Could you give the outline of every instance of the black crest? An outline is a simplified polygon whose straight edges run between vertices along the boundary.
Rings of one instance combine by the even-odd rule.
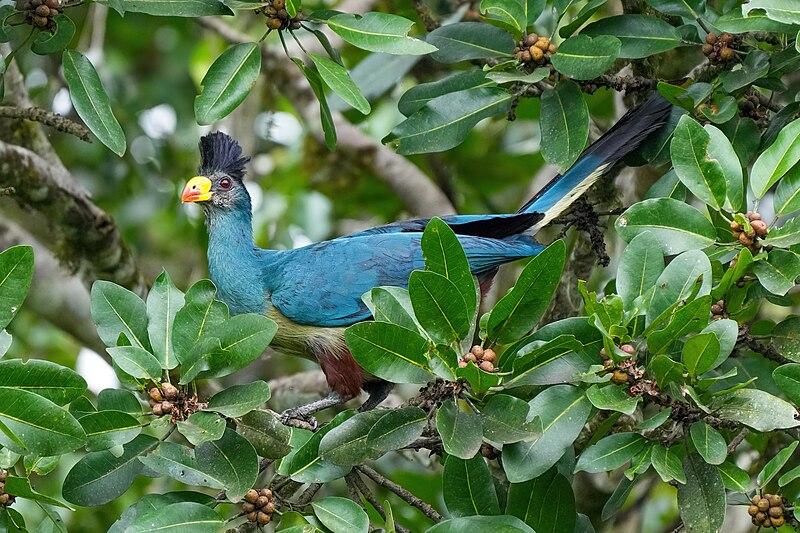
[[[249,156],[242,156],[242,149],[238,142],[230,136],[222,132],[214,132],[201,137],[199,144],[201,162],[198,173],[207,176],[216,172],[220,172],[242,181],[245,173],[244,165],[251,160]]]

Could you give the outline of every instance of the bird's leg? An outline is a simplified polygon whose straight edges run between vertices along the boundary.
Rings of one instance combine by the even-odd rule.
[[[359,412],[363,412],[371,410],[378,406],[383,401],[388,397],[394,386],[394,384],[390,382],[380,379],[382,380],[377,380],[365,382],[362,388],[369,393],[369,397],[364,402],[359,409]]]
[[[326,408],[341,404],[346,401],[341,395],[336,392],[331,392],[329,395],[319,400],[314,401],[307,404],[285,410],[281,415],[281,422],[285,425],[306,429],[316,429],[317,422],[313,414]]]

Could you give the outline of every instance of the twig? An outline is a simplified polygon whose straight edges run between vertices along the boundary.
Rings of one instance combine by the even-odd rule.
[[[375,470],[365,465],[354,467],[378,484],[388,489],[405,501],[418,509],[426,516],[435,522],[441,522],[443,518],[432,506],[414,495],[399,485],[386,478]]]
[[[783,356],[774,349],[753,336],[750,332],[750,324],[744,324],[739,327],[739,332],[736,344],[736,348],[740,348],[745,347],[752,351],[760,354],[765,358],[776,362],[779,364],[786,364],[792,362]]]
[[[309,504],[314,497],[317,492],[321,489],[322,485],[321,483],[313,483],[302,493],[296,502],[296,507],[303,507]]]
[[[90,131],[84,126],[75,122],[68,118],[55,113],[50,112],[38,107],[33,107],[21,108],[13,106],[0,106],[0,118],[12,118],[29,120],[38,122],[53,128],[59,131],[73,135],[86,142],[91,142]]]
[[[601,87],[608,87],[620,92],[642,92],[649,91],[655,88],[657,84],[657,80],[635,75],[602,75],[597,78],[583,82],[580,84],[583,91],[589,94],[591,94]]]
[[[430,32],[436,29],[440,26],[439,22],[435,20],[429,7],[421,0],[413,0],[413,6],[428,32]]]
[[[749,432],[748,428],[744,427],[731,441],[727,447],[727,453],[728,455],[732,454],[735,450],[745,439]]]

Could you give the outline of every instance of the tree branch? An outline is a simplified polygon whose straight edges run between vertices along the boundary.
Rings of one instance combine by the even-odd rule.
[[[53,128],[60,131],[73,135],[86,142],[91,142],[90,135],[90,131],[84,126],[56,113],[49,112],[43,109],[36,107],[31,107],[21,108],[13,106],[0,106],[0,118],[11,118],[35,121]]]
[[[410,212],[422,217],[455,213],[455,209],[442,191],[421,170],[408,160],[364,133],[340,114],[333,113],[338,139],[336,156],[345,156],[367,169],[392,188]],[[313,128],[318,142],[322,143],[322,133],[318,127],[320,114],[318,102],[305,79],[293,63],[279,52],[262,44],[262,70],[269,75],[269,79],[285,97],[293,101],[295,108],[309,126]],[[217,34],[229,43],[253,42],[251,37],[238,31],[217,18],[203,17],[195,19],[199,25]]]
[[[414,495],[399,485],[386,478],[370,467],[365,465],[362,465],[354,467],[378,484],[388,489],[406,502],[420,510],[423,514],[435,522],[441,522],[443,518],[432,506]]]

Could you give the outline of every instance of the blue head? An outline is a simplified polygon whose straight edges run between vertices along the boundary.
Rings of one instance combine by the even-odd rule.
[[[201,163],[198,170],[198,175],[189,180],[183,190],[181,197],[182,202],[194,202],[202,205],[209,223],[218,217],[238,211],[246,213],[249,217],[251,209],[250,197],[244,185],[245,165],[251,158],[242,155],[242,149],[236,140],[222,132],[215,132],[202,137],[199,144]]]

